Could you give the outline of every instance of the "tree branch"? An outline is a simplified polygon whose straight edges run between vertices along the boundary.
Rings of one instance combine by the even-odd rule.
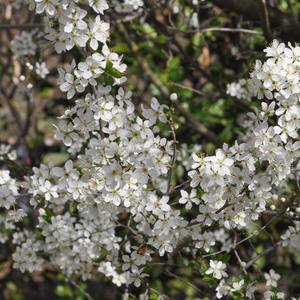
[[[291,15],[285,14],[277,9],[268,6],[268,12],[270,27],[271,30],[280,29],[280,33],[278,35],[285,41],[294,41],[298,42],[300,39],[300,30],[295,30],[299,25],[293,18]],[[260,21],[260,17],[258,13],[259,9],[258,4],[256,0],[249,0],[245,1],[235,0],[210,0],[213,4],[223,9],[227,9],[236,13],[242,15],[255,21]]]
[[[268,13],[266,2],[266,0],[258,0],[259,11],[261,24],[264,34],[265,37],[268,42],[271,42],[273,39],[273,35],[270,29],[270,27]]]

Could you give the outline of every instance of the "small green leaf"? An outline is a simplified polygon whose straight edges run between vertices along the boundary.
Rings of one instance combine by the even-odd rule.
[[[206,272],[208,269],[206,268],[202,268],[204,269],[200,269],[199,271],[202,276],[205,276]]]
[[[169,63],[168,67],[172,69],[174,69],[178,67],[180,63],[180,58],[178,57],[176,57],[172,59]]]
[[[113,64],[111,61],[107,61],[106,63],[105,72],[107,72],[112,68]]]
[[[55,288],[55,292],[58,296],[63,297],[67,297],[72,298],[73,294],[71,289],[69,285],[59,285]]]
[[[47,209],[46,212],[46,216],[50,218],[54,215],[52,211],[53,210]]]
[[[194,261],[190,261],[188,265],[189,270],[190,269],[193,269],[195,265],[196,262]]]
[[[244,279],[244,283],[247,284],[249,283],[251,279],[249,273],[245,275],[241,278]]]
[[[113,85],[114,81],[114,78],[110,75],[104,74],[104,81],[105,85]]]
[[[66,277],[62,274],[60,272],[57,276],[57,279],[60,280],[64,280],[65,278]]]
[[[209,283],[209,287],[212,288],[215,284],[214,280],[210,280]]]
[[[222,255],[217,258],[217,261],[223,261],[221,262],[226,263],[230,260],[231,256],[232,255],[230,255],[226,253]]]
[[[216,251],[211,247],[210,246],[209,252],[210,254],[214,254]]]
[[[236,299],[242,299],[242,294],[236,291],[234,291],[233,294],[233,298]]]
[[[211,281],[212,279],[212,275],[206,275],[203,277],[203,281]]]
[[[108,70],[107,73],[116,78],[121,78],[123,75],[120,71],[115,68],[112,68]]]

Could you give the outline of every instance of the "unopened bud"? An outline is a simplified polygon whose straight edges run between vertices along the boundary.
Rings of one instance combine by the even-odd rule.
[[[270,208],[271,210],[275,210],[276,209],[275,205],[271,205]]]
[[[170,96],[170,100],[172,101],[176,101],[178,98],[176,93],[172,93]]]

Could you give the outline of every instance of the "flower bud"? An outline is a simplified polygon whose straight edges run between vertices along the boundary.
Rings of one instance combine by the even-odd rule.
[[[172,101],[176,101],[178,98],[176,93],[172,93],[170,96],[170,100]]]

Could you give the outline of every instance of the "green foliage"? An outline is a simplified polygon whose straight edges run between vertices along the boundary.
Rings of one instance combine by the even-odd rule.
[[[113,77],[117,78],[121,78],[123,75],[120,71],[115,68],[108,68],[110,69],[106,70],[107,73]]]
[[[58,285],[55,289],[55,294],[56,294],[61,297],[73,298],[71,297],[73,297],[73,293],[69,285],[65,284],[63,285]]]
[[[25,300],[25,298],[20,290],[16,285],[16,284],[11,281],[5,283],[7,284],[5,285],[8,291],[8,300]]]
[[[226,253],[216,258],[217,261],[223,261],[221,262],[226,263],[230,260],[231,256],[232,255],[230,255]]]

